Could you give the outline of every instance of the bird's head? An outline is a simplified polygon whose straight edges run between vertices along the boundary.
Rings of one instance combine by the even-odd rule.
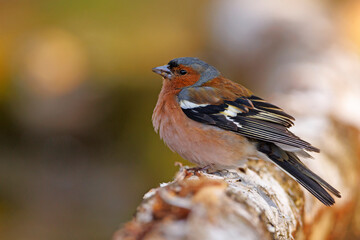
[[[179,88],[178,89],[190,86],[200,86],[205,83],[221,75],[219,71],[214,67],[199,59],[191,57],[185,57],[181,58],[177,58],[172,60],[166,65],[153,68],[152,71],[160,75],[164,78],[165,83],[169,84],[175,88]]]

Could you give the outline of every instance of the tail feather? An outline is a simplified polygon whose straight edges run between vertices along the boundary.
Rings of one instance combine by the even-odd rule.
[[[328,206],[332,205],[336,202],[335,201],[327,191],[316,181],[310,177],[299,170],[297,164],[294,167],[294,164],[289,162],[290,161],[280,161],[276,159],[272,159],[276,165],[277,165],[290,175],[299,183],[312,194],[324,204]]]
[[[302,172],[314,180],[329,191],[336,196],[336,197],[341,198],[341,193],[324,180],[305,166],[295,154],[290,152],[287,152],[287,153],[289,157],[289,162],[293,164],[294,166],[298,168],[298,170]],[[299,168],[298,166],[299,164]]]
[[[334,198],[323,188],[325,188],[336,196],[341,198],[340,192],[338,191],[325,181],[305,166],[298,158],[294,153],[285,151],[273,144],[269,143],[262,142],[257,145],[258,151],[262,152],[268,156],[272,161],[293,178],[326,206],[332,206],[335,202]]]

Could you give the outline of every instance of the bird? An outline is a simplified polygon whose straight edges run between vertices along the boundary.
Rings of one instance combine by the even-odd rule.
[[[312,157],[308,152],[321,152],[318,148],[303,140],[288,130],[294,123],[294,118],[282,109],[255,95],[245,87],[224,77],[216,68],[197,58],[191,57],[180,57],[169,61],[166,65],[153,68],[152,71],[163,77],[163,83],[152,117],[153,127],[160,137],[172,151],[176,152],[183,158],[201,167],[209,166],[219,169],[228,169],[240,167],[249,160],[258,159],[268,160],[276,165],[301,185],[326,206],[334,205],[335,201],[331,194],[341,199],[341,193],[312,171],[298,157]]]

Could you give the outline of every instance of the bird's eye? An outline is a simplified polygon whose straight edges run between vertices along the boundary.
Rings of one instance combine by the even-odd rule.
[[[183,75],[187,74],[187,71],[182,69],[182,70],[179,71],[180,74]]]

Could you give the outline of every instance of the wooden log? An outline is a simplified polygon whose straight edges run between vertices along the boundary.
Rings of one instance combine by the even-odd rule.
[[[304,198],[303,191],[299,185],[273,164],[263,161],[251,161],[243,168],[222,171],[213,173],[207,173],[203,171],[195,172],[187,167],[181,167],[173,182],[161,184],[161,186],[146,193],[142,204],[138,207],[135,217],[114,235],[114,240],[153,239],[208,239],[212,240],[227,239],[322,239],[331,237],[335,238],[343,234],[335,229],[336,223],[339,219],[344,220],[349,205],[341,203],[331,207],[325,207],[315,199]],[[306,200],[308,204],[305,209]]]

